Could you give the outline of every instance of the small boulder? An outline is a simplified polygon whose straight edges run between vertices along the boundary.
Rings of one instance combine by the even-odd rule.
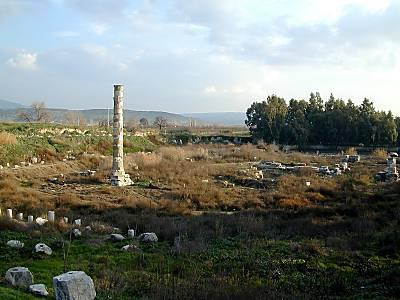
[[[20,249],[24,247],[24,243],[20,241],[16,240],[11,240],[7,242],[7,246],[15,249]]]
[[[112,240],[110,241],[117,242],[124,240],[126,238],[123,235],[119,234],[111,234],[110,239]]]
[[[82,300],[91,300],[95,299],[96,295],[94,284],[92,278],[82,271],[72,271],[60,275],[53,278],[53,286],[56,300],[73,300],[77,299]]]
[[[143,233],[138,236],[139,241],[147,243],[153,243],[158,242],[158,238],[156,234],[152,232],[150,233]]]
[[[35,220],[37,224],[41,225],[41,226],[45,224],[45,223],[49,221],[43,218],[39,217],[37,218],[35,219],[37,220]]]
[[[43,284],[34,284],[29,286],[29,292],[34,295],[37,296],[41,297],[45,297],[49,295],[48,291],[47,290],[45,285]]]
[[[124,246],[120,249],[128,252],[133,252],[140,253],[143,251],[135,245],[127,245],[125,246]]]
[[[50,247],[43,243],[39,243],[35,245],[34,252],[37,253],[49,255],[53,254],[52,253],[52,249]]]
[[[73,229],[72,234],[74,238],[78,238],[82,236],[82,234],[80,230],[78,229]]]
[[[15,267],[7,270],[5,277],[5,281],[9,284],[13,286],[15,286],[23,288],[27,288],[31,285],[33,284],[33,276],[29,269],[24,267]]]

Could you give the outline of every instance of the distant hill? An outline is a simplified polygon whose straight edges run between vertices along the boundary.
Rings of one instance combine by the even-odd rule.
[[[238,125],[244,126],[245,124],[246,114],[243,112],[216,112],[214,113],[187,113],[183,114],[184,116],[204,121],[208,123],[219,125],[226,125],[230,126],[234,125]]]
[[[25,106],[18,103],[13,102],[5,100],[0,99],[0,110],[16,109],[20,108],[24,108]]]
[[[169,124],[184,125],[189,125],[195,122],[197,124],[206,124],[208,123],[200,120],[194,120],[193,118],[176,114],[166,112],[156,111],[144,111],[124,110],[124,117],[125,121],[136,120],[138,123],[141,118],[146,118],[151,125],[157,117],[162,117],[168,120]],[[48,109],[52,120],[58,122],[63,122],[65,118],[68,113],[79,113],[87,122],[92,123],[97,123],[100,121],[106,121],[109,116],[111,122],[113,117],[113,112],[111,108],[109,111],[106,109],[72,110],[64,109]],[[16,120],[16,113],[19,107],[18,108],[10,109],[2,108],[0,105],[0,121],[12,121]]]

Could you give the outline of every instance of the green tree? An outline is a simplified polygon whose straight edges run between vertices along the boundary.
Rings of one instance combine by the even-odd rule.
[[[397,130],[397,145],[400,146],[400,117],[396,117],[395,120],[395,122]]]
[[[286,144],[304,145],[308,143],[309,136],[310,132],[310,124],[307,118],[308,104],[306,101],[302,100],[299,101],[294,99],[290,99],[289,105],[287,113],[284,134],[284,140]]]
[[[273,96],[268,96],[266,101],[258,102],[254,102],[251,106],[246,112],[247,118],[245,122],[247,126],[248,126],[253,137],[257,138],[261,138],[265,141],[269,143],[276,142],[281,142],[280,138],[285,124],[285,120],[287,111],[287,107],[286,103],[284,99],[276,96],[277,95],[271,95]]]

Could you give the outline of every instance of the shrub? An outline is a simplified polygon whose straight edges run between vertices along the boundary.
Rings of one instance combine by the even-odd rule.
[[[356,148],[352,147],[348,148],[343,152],[347,155],[356,155],[358,154]]]
[[[375,149],[371,154],[374,158],[385,159],[388,157],[388,154],[386,150],[382,149]]]
[[[1,133],[0,131],[0,145],[15,145],[17,143],[17,139],[15,135],[14,134],[2,131]]]

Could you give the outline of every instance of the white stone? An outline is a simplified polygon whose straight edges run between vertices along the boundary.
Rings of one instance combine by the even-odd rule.
[[[63,222],[66,224],[68,224],[69,219],[67,218],[69,217],[63,217]]]
[[[11,219],[13,218],[13,213],[12,209],[7,209],[7,217]]]
[[[139,241],[147,243],[151,243],[159,241],[158,240],[158,238],[156,234],[152,232],[150,233],[143,233],[138,236]]]
[[[75,221],[74,219],[74,224],[78,226],[81,226],[81,219],[76,219]]]
[[[19,249],[23,248],[24,247],[24,243],[20,241],[16,240],[11,240],[7,242],[7,246],[12,248]]]
[[[125,239],[125,237],[123,235],[119,234],[111,234],[110,239],[115,242],[121,241]]]
[[[142,252],[141,248],[140,250],[136,245],[125,245],[127,246],[123,246],[121,249],[121,250],[129,252]]]
[[[48,221],[53,222],[55,221],[55,212],[53,211],[48,211]]]
[[[133,229],[128,229],[128,237],[130,238],[134,238],[135,236],[135,230]]]
[[[37,224],[41,225],[41,226],[45,224],[48,220],[44,219],[45,218],[37,217],[39,218],[35,218],[37,219],[35,220]]]
[[[23,213],[18,213],[17,215],[17,219],[21,221],[23,220]]]
[[[23,288],[27,288],[31,285],[33,284],[33,276],[29,269],[24,267],[15,267],[7,270],[5,277],[5,281],[9,284],[13,286],[15,286]]]
[[[36,253],[40,253],[48,255],[51,255],[52,253],[52,249],[50,247],[43,243],[39,243],[35,245],[34,252]]]
[[[53,278],[53,286],[56,300],[92,300],[96,298],[96,293],[93,281],[88,275],[81,271],[72,271],[60,275]]]
[[[29,292],[34,295],[36,296],[43,297],[47,297],[49,294],[47,290],[45,285],[43,284],[34,284],[29,286]]]
[[[28,223],[33,223],[33,217],[34,216],[30,215],[28,217]]]
[[[83,236],[82,235],[82,234],[80,230],[76,228],[75,228],[72,233],[75,238]]]
[[[36,157],[32,157],[31,161],[33,165],[34,164],[38,163],[38,158]]]

